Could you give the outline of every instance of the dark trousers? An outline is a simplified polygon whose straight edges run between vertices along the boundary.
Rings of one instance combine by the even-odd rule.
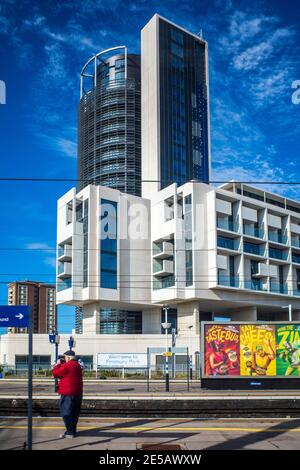
[[[63,418],[67,433],[70,434],[75,435],[76,433],[78,420],[79,418],[82,400],[82,395],[74,396],[61,395],[60,402],[59,407],[60,405],[60,409],[61,417]]]

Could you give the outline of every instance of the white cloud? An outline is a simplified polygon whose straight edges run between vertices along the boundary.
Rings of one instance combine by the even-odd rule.
[[[32,242],[34,243],[27,243],[25,246],[25,248],[30,250],[45,251],[53,251],[53,247],[50,246],[46,243],[36,242]]]
[[[277,53],[286,46],[286,41],[294,36],[294,32],[286,28],[281,28],[274,31],[273,34],[269,35],[267,39],[258,43],[253,46],[249,47],[239,54],[233,57],[233,64],[236,69],[249,71],[250,70],[256,69],[259,64],[264,61],[271,58],[274,53]]]
[[[77,138],[76,140],[77,131],[74,127],[67,126],[61,131],[57,125],[55,129],[47,134],[36,131],[36,136],[40,139],[44,146],[66,157],[73,158],[77,158]]]
[[[58,147],[61,151],[61,152],[67,156],[74,158],[78,157],[77,156],[77,144],[69,139],[63,138],[57,138],[57,140],[56,142]]]
[[[56,258],[54,257],[47,257],[46,259],[45,257],[44,263],[49,266],[53,268],[56,268]]]

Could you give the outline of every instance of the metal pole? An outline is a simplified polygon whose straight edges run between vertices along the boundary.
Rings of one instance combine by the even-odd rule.
[[[190,363],[189,348],[187,348],[187,388],[188,392],[190,390],[189,381],[189,373]]]
[[[33,373],[32,372],[33,360],[32,356],[33,346],[32,323],[32,313],[30,307],[29,312],[28,335],[28,414],[27,437],[27,449],[32,451],[32,396],[33,388],[32,377]]]
[[[166,356],[165,367],[165,382],[166,392],[169,392],[169,365],[168,356]],[[168,352],[168,328],[165,329],[166,345],[166,352]],[[168,323],[168,307],[165,307],[165,323]]]
[[[292,322],[292,306],[290,303],[288,307],[289,307],[289,322]]]
[[[149,348],[147,348],[147,392],[151,391],[150,390],[150,367],[149,352]]]
[[[55,363],[57,363],[58,359],[58,345],[56,341],[55,343]],[[55,378],[55,394],[58,390],[58,378]]]

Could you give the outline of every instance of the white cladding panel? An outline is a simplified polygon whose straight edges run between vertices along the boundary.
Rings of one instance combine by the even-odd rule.
[[[297,225],[292,223],[291,226],[291,232],[293,233],[300,234],[300,225]]]
[[[243,206],[242,209],[242,213],[243,219],[245,219],[249,221],[256,222],[257,222],[257,210],[249,208],[250,207]]]
[[[272,214],[268,214],[268,225],[275,228],[281,229],[282,225],[281,220],[281,218]]]
[[[217,266],[220,270],[221,269],[227,270],[228,264],[228,257],[223,255],[217,255]]]
[[[231,215],[232,213],[232,205],[230,202],[221,200],[217,198],[216,201],[216,211],[224,214]]]

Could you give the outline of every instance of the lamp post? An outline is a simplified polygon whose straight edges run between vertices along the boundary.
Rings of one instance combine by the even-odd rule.
[[[165,306],[164,305],[163,309],[165,313],[165,320],[162,324],[162,326],[165,330],[166,349],[166,353],[168,353],[168,330],[171,326],[171,323],[168,322],[168,309],[171,307]],[[166,392],[169,392],[169,366],[168,355],[165,355],[165,384]]]
[[[58,359],[58,347],[60,340],[57,330],[52,330],[52,334],[49,334],[49,339],[50,343],[55,344],[55,363],[57,363]],[[57,391],[58,387],[58,380],[59,379],[55,378],[55,392]]]
[[[283,309],[288,309],[289,315],[289,322],[292,322],[292,305],[290,304],[286,306],[282,306]]]

